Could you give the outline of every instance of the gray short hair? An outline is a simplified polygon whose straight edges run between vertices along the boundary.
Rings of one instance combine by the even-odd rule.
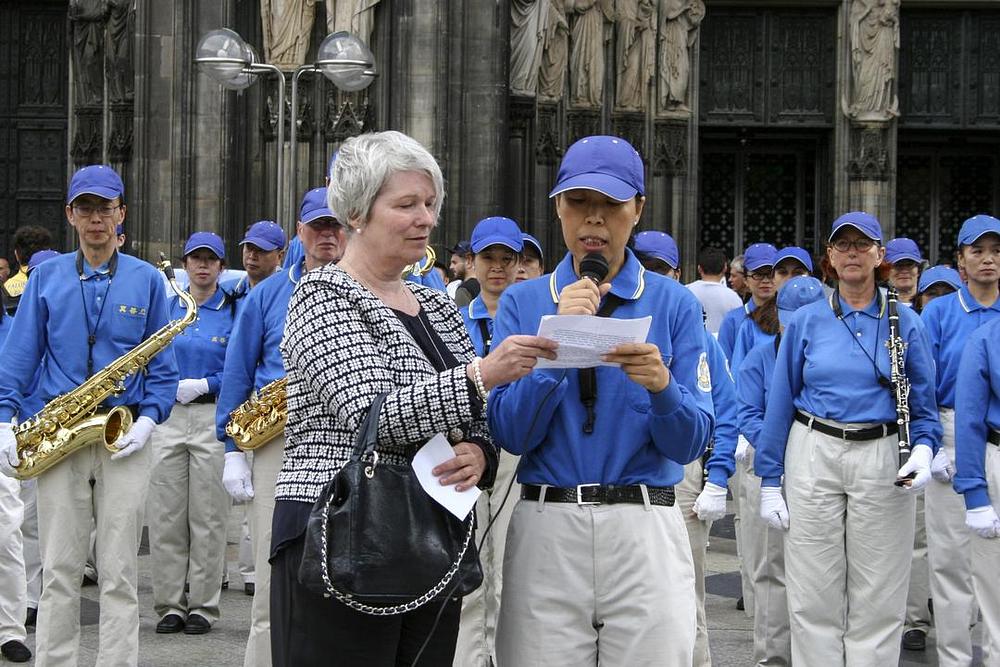
[[[367,222],[373,202],[389,178],[399,172],[414,171],[426,173],[432,180],[436,192],[435,213],[439,215],[444,199],[443,175],[437,162],[427,149],[416,140],[398,131],[384,131],[364,134],[348,139],[340,148],[331,170],[327,196],[329,208],[345,220],[361,219],[362,223]]]

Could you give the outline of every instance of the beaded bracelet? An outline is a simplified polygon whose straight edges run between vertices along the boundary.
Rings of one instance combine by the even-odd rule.
[[[474,383],[477,391],[484,405],[486,404],[488,397],[488,393],[483,382],[480,365],[481,361],[481,357],[476,357],[472,362],[473,373],[474,377]]]

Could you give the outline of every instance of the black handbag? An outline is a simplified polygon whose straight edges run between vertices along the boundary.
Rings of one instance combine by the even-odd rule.
[[[310,513],[298,576],[301,584],[317,594],[333,598],[359,612],[375,615],[391,615],[409,612],[439,597],[467,595],[480,585],[483,577],[474,539],[475,525],[474,512],[463,522],[442,507],[424,491],[410,465],[381,464],[375,448],[379,413],[386,396],[376,397],[360,429],[350,460],[322,490]]]

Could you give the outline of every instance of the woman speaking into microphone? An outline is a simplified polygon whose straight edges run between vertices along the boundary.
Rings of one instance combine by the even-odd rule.
[[[613,365],[593,369],[537,370],[490,393],[488,417],[495,442],[521,458],[517,479],[523,487],[508,530],[496,650],[499,665],[691,665],[695,636],[695,585],[684,520],[675,504],[673,486],[683,478],[683,466],[701,455],[713,431],[711,384],[703,341],[701,304],[679,283],[645,270],[626,245],[645,205],[643,162],[631,144],[617,137],[595,136],[580,140],[567,149],[552,194],[568,253],[547,278],[513,285],[501,297],[495,321],[494,346],[513,335],[536,332],[543,315],[593,315],[623,318],[653,317],[646,343],[620,345],[603,359]]]

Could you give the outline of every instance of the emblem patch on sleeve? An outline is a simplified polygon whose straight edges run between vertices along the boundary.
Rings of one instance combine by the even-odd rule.
[[[712,389],[710,368],[707,359],[707,352],[702,352],[700,356],[697,371],[697,384],[699,390],[706,393],[710,393]]]

